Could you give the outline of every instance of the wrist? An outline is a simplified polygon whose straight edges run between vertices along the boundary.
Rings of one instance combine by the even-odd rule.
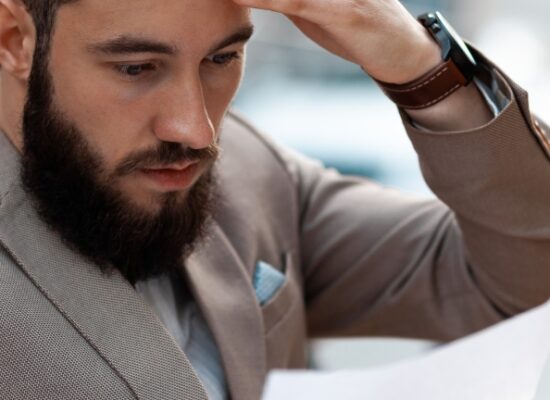
[[[429,12],[418,17],[421,26],[432,39],[430,45],[426,44],[425,52],[418,51],[417,54],[423,54],[425,62],[413,64],[420,67],[405,70],[410,74],[398,82],[395,76],[389,81],[376,81],[389,98],[400,107],[407,110],[428,108],[444,100],[461,88],[467,86],[473,79],[478,69],[475,58],[468,47],[440,12]],[[417,78],[410,78],[429,66],[436,57],[441,61],[435,67]],[[434,45],[440,49],[441,55],[437,57],[432,49]],[[431,41],[425,40],[425,44]]]
[[[428,108],[416,110],[405,110],[409,117],[417,124],[428,130],[441,132],[462,131],[478,128],[490,122],[494,117],[487,103],[479,91],[476,85],[472,84],[461,88],[450,96],[438,103]]]
[[[418,41],[409,48],[414,50],[410,55],[405,56],[408,61],[404,63],[403,68],[400,74],[396,74],[390,83],[399,84],[404,84],[415,80],[437,67],[443,61],[441,53],[441,49],[429,34],[426,29],[417,23],[420,32]]]
[[[400,50],[396,51],[394,57],[389,57],[391,68],[383,68],[376,72],[369,72],[366,68],[362,68],[373,78],[378,81],[399,85],[413,81],[437,67],[442,61],[441,49],[424,27],[414,20],[413,34],[407,33],[407,41],[403,41]]]

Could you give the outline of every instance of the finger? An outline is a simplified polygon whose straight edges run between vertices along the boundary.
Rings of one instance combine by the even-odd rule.
[[[232,0],[235,3],[242,6],[267,10],[278,12],[290,16],[297,16],[306,19],[311,19],[315,17],[324,6],[323,5],[324,1],[320,0]]]
[[[340,42],[324,30],[319,28],[318,24],[311,22],[300,17],[290,16],[288,18],[292,21],[299,30],[312,40],[322,46],[326,50],[340,57],[352,62],[356,62],[350,53],[344,50]]]

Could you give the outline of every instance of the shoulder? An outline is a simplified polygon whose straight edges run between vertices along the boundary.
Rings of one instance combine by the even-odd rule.
[[[219,191],[217,198],[215,215],[218,222],[226,232],[239,254],[250,254],[250,258],[265,257],[266,249],[281,248],[288,248],[293,239],[299,220],[300,189],[293,166],[294,162],[289,150],[277,144],[236,112],[232,111],[227,114],[220,132],[221,156],[216,168]]]
[[[266,134],[257,128],[242,115],[235,110],[231,110],[227,115],[222,126],[220,142],[223,150],[223,156],[221,162],[222,166],[230,169],[240,167],[252,180],[258,172],[258,177],[265,181],[266,176],[272,179],[285,181],[292,186],[294,191],[301,192],[321,175],[325,172],[325,168],[319,160],[312,159],[294,150],[277,143]]]
[[[257,168],[268,167],[272,169],[274,173],[281,173],[283,178],[285,174],[289,179],[292,175],[289,166],[291,162],[285,154],[287,150],[277,144],[264,133],[257,128],[242,115],[235,110],[231,110],[227,114],[222,127],[220,140],[223,151],[223,161],[236,161],[253,163]]]

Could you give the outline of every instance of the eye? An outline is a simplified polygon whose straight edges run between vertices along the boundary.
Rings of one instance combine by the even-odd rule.
[[[223,53],[214,55],[207,58],[207,60],[208,60],[214,64],[222,66],[226,66],[232,63],[232,62],[241,58],[241,56],[239,52],[231,52],[227,53]]]
[[[116,70],[121,74],[128,78],[136,78],[146,73],[151,72],[156,70],[156,66],[151,63],[144,63],[140,64],[120,64],[115,66]]]

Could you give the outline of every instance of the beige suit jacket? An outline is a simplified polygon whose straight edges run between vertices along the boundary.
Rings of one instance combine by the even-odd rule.
[[[426,180],[443,201],[421,200],[361,179],[343,177],[302,156],[276,146],[233,113],[227,116],[222,134],[223,156],[217,167],[222,187],[222,199],[206,239],[185,265],[184,273],[218,343],[233,399],[259,399],[269,369],[305,367],[305,339],[314,336],[392,335],[448,340],[464,335],[543,302],[550,294],[550,171],[543,125],[535,127],[528,108],[526,94],[505,77],[500,76],[512,102],[500,116],[486,126],[468,132],[428,133],[414,129],[403,115],[405,126],[417,151]],[[0,144],[0,392],[1,399],[139,399],[143,400],[204,399],[204,394],[184,355],[151,310],[129,284],[118,274],[107,276],[69,248],[41,222],[20,184],[17,153],[3,137]],[[259,259],[279,268],[286,274],[286,283],[266,305],[259,306],[252,284],[252,273]]]

